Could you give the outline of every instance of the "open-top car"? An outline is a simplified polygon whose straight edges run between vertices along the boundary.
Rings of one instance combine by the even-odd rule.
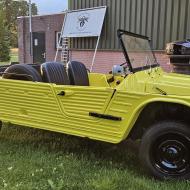
[[[111,74],[89,73],[84,64],[75,61],[69,62],[67,69],[60,63],[53,62],[44,63],[38,66],[26,64],[19,64],[10,66],[3,71],[0,80],[0,121],[5,122],[63,133],[113,143],[119,143],[129,138],[135,139],[140,139],[139,157],[142,164],[149,173],[158,178],[163,179],[169,179],[173,178],[182,179],[190,179],[190,130],[189,126],[190,120],[190,76],[171,73],[165,73],[160,67],[150,47],[150,42],[148,38],[121,30],[118,30],[118,36],[127,62],[120,65],[115,65],[112,70]]]

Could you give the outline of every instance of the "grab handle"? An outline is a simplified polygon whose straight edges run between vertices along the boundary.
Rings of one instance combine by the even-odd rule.
[[[61,91],[56,95],[61,96],[70,96],[74,94],[74,91],[68,90],[64,90],[62,91]]]

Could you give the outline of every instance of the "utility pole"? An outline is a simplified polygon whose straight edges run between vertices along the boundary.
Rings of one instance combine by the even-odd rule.
[[[33,63],[33,41],[32,26],[32,7],[31,0],[29,0],[29,28],[30,42],[30,51],[31,63]]]

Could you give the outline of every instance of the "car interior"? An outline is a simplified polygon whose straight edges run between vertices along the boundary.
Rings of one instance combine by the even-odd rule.
[[[88,69],[86,67],[83,63],[76,61],[72,61],[68,63],[67,68],[61,63],[59,62],[48,62],[41,64],[16,64],[10,65],[1,69],[0,73],[1,73],[3,79],[23,80],[28,81],[38,82],[51,83],[58,85],[66,85],[87,86],[110,87],[114,86],[119,84],[117,79],[116,81],[117,76],[115,77],[111,74],[105,75],[107,74],[95,73],[89,73]],[[120,80],[122,80],[121,77]]]
[[[52,83],[59,85],[72,85],[89,86],[89,82],[87,69],[86,69],[85,65],[79,62],[73,61],[68,64],[68,68],[67,71],[65,67],[62,63],[56,62],[48,62],[41,64],[18,64],[12,65],[6,68],[2,74],[2,78],[7,79],[23,80],[39,82]]]

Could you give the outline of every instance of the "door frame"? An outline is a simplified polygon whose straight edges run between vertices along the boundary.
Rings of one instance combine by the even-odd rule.
[[[33,55],[33,60],[32,58],[34,64],[35,62],[35,53],[34,48],[35,50],[34,41],[35,33],[40,34],[44,34],[44,53],[45,55],[44,60],[45,63],[46,59],[46,31],[38,31],[36,32],[32,32],[33,40],[32,41]]]

